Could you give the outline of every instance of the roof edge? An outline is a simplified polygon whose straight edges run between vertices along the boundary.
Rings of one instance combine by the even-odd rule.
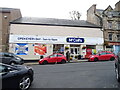
[[[96,25],[96,27],[90,26],[84,26],[72,25],[63,25],[51,24],[44,24],[32,23],[22,23],[14,22],[10,22],[10,24],[19,24],[32,25],[39,25],[52,26],[60,26],[73,27],[81,27],[94,28],[103,28],[100,26],[97,27]]]

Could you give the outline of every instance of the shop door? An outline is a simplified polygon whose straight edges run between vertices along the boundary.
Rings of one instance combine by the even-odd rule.
[[[79,55],[80,49],[79,47],[70,47],[70,54],[74,56]]]

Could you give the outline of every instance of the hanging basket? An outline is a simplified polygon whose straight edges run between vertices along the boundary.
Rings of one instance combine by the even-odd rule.
[[[66,50],[68,50],[70,48],[66,46],[65,49]]]

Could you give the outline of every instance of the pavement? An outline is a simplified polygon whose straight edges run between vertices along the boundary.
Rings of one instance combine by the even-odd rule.
[[[87,62],[88,60],[86,59],[77,60],[77,59],[72,60],[69,63],[81,63],[81,62]],[[24,65],[37,65],[40,64],[38,62],[25,62]],[[68,62],[67,63],[68,63]]]

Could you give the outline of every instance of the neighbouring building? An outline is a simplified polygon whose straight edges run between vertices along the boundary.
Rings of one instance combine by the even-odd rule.
[[[11,22],[10,25],[9,45],[9,52],[12,52],[18,55],[27,60],[39,59],[41,55],[42,56],[47,56],[53,53],[57,53],[57,52],[61,53],[65,55],[67,50],[69,50],[71,54],[71,56],[81,55],[83,58],[87,58],[90,54],[93,54],[101,50],[103,50],[104,39],[103,36],[103,32],[101,29],[101,27],[94,24],[92,24],[86,21],[76,20],[57,19],[49,18],[35,18],[23,17],[21,18],[20,18]]]
[[[114,10],[110,5],[104,10],[98,9],[96,9],[96,5],[95,4],[90,7],[87,11],[87,21],[94,24],[102,26],[102,28],[104,35],[104,49],[106,50],[113,51],[116,55],[120,49],[120,1],[116,3],[115,8]]]
[[[8,52],[9,47],[8,49],[9,44],[8,40],[9,42],[9,22],[19,18],[22,17],[20,10],[21,9],[11,8],[6,8],[0,7],[0,51],[6,52],[7,50]]]

